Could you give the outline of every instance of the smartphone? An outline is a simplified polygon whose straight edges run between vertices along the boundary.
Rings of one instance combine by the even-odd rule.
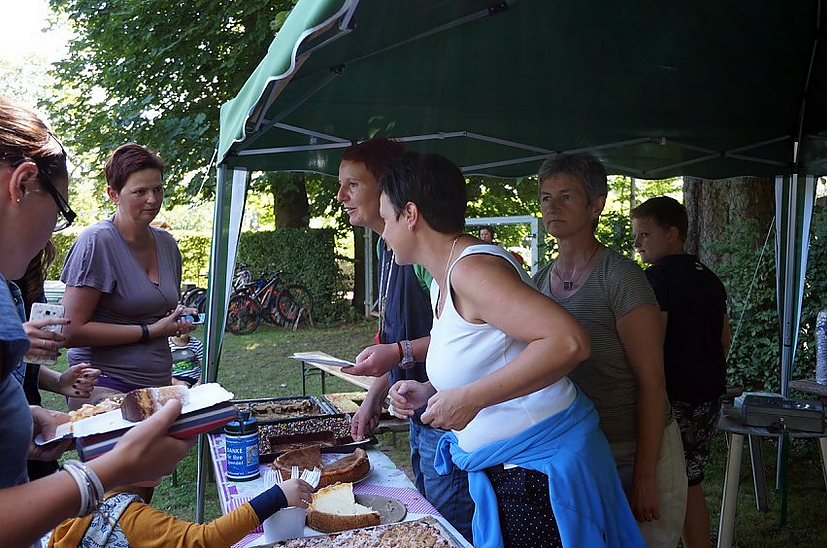
[[[56,319],[64,317],[64,307],[61,305],[41,303],[33,303],[29,317],[29,321],[48,319]],[[55,358],[27,354],[24,358],[24,362],[45,365],[52,365],[56,362]],[[47,325],[42,328],[43,330],[61,333],[63,326],[61,323],[56,325]]]
[[[204,323],[205,319],[205,313],[200,313],[196,315],[188,314],[179,316],[182,319],[187,319],[191,321],[195,325],[199,325]]]

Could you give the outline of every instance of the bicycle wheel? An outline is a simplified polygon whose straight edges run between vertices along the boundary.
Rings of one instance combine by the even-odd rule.
[[[193,308],[197,309],[199,314],[202,313],[206,313],[207,294],[205,290],[204,292],[200,294],[194,299],[192,301],[190,305]]]
[[[184,307],[191,308],[197,308],[195,303],[199,301],[203,301],[206,299],[206,295],[207,289],[199,287],[195,287],[185,292],[181,299],[181,303]],[[199,312],[203,312],[200,309]]]
[[[291,324],[295,322],[299,314],[300,310],[304,309],[307,314],[312,314],[313,302],[312,297],[309,291],[305,286],[298,284],[291,284],[280,290],[276,298],[276,311],[283,319],[283,323]]]
[[[227,317],[227,329],[232,333],[238,335],[245,335],[254,332],[259,326],[261,319],[261,306],[257,300],[246,295],[234,295],[229,301]]]
[[[267,304],[263,310],[263,314],[266,321],[271,324],[284,327],[285,322],[285,318],[279,313],[277,303],[277,293],[270,296]]]

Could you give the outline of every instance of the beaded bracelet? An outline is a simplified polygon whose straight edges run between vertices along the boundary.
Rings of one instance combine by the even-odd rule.
[[[96,510],[103,500],[104,494],[104,490],[100,480],[93,470],[84,464],[76,460],[68,460],[63,463],[62,468],[68,472],[73,478],[77,484],[81,495],[81,507],[78,516],[84,516],[89,514]]]
[[[61,468],[69,474],[71,478],[75,481],[79,490],[80,498],[80,506],[76,516],[81,517],[86,515],[85,509],[87,508],[89,495],[88,494],[88,485],[85,478],[80,471],[71,466],[67,467],[63,466]]]

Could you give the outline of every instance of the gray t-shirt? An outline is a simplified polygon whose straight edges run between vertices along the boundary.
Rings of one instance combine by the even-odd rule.
[[[638,393],[637,381],[630,367],[616,328],[617,320],[638,306],[645,304],[658,304],[653,290],[640,267],[634,262],[608,248],[599,258],[596,265],[583,285],[577,292],[566,298],[560,298],[551,294],[549,283],[552,262],[535,275],[535,280],[541,292],[550,297],[567,310],[585,327],[591,339],[591,356],[569,374],[569,378],[577,383],[594,404],[600,416],[600,427],[610,443],[636,441],[636,412]],[[668,423],[671,419],[671,407],[667,401],[666,409]]]
[[[173,237],[164,230],[150,227],[154,238],[158,264],[159,284],[153,283],[133,257],[127,245],[112,221],[108,218],[84,230],[72,246],[64,262],[61,280],[71,287],[85,286],[93,288],[103,293],[91,321],[124,325],[152,324],[177,306],[181,277],[181,256]],[[172,361],[166,337],[155,337],[143,344],[137,343],[115,346],[101,346],[69,349],[68,354],[70,365],[87,361],[110,377],[137,387],[170,385]]]

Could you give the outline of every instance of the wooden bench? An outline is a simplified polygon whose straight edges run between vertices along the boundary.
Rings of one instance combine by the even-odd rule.
[[[803,393],[813,395],[819,396],[823,403],[827,397],[827,385],[823,385],[816,382],[815,379],[801,379],[799,380],[793,380],[789,382],[788,386]]]
[[[302,371],[302,385],[303,395],[307,396],[306,389],[306,378],[314,374],[319,374],[321,379],[321,391],[324,395],[326,391],[326,375],[329,374],[342,379],[349,383],[366,390],[368,390],[374,381],[374,377],[352,375],[341,371],[341,367],[314,360],[309,357],[305,358],[304,355],[311,356],[323,356],[333,359],[337,358],[322,352],[303,352],[301,353],[295,353],[293,357],[301,361]]]

